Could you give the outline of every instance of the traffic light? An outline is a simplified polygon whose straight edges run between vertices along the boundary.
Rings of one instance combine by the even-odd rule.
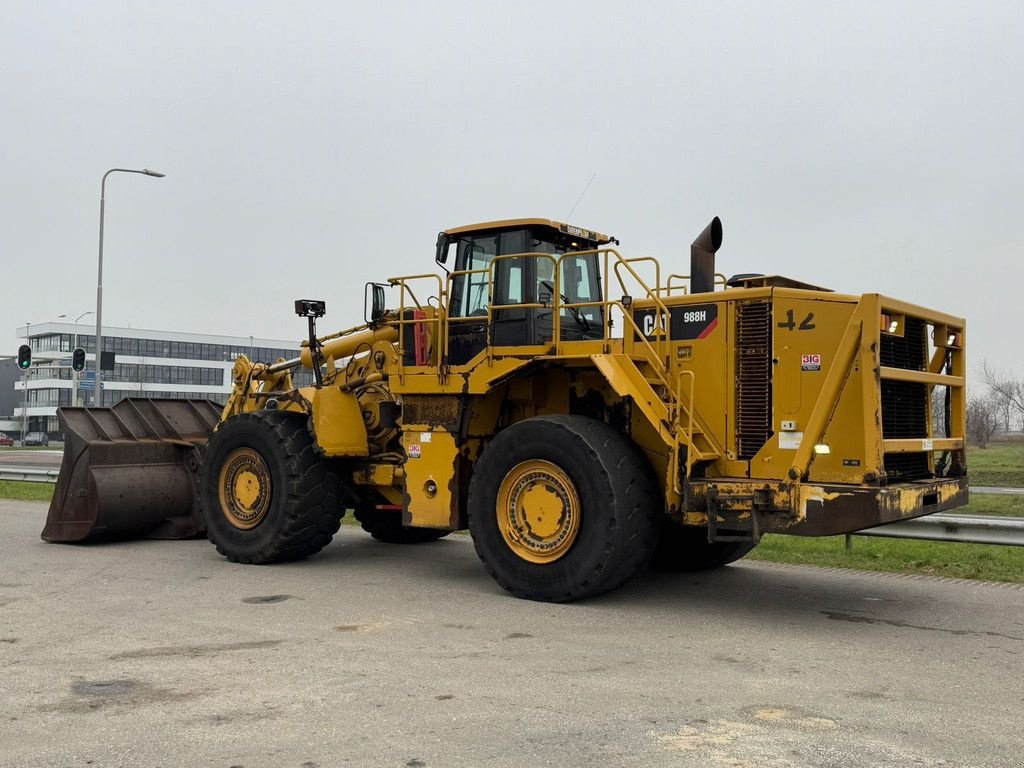
[[[31,347],[26,344],[19,347],[18,356],[18,367],[23,370],[27,370],[31,364]]]
[[[83,371],[86,365],[86,353],[84,349],[79,347],[73,351],[72,364],[73,371]]]

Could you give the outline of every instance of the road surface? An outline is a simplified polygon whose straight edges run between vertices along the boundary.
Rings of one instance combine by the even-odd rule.
[[[1020,765],[1024,724],[1024,591],[1013,586],[755,563],[739,564],[710,574],[675,576],[646,574],[611,595],[570,606],[533,603],[509,598],[486,576],[464,535],[416,548],[380,544],[348,525],[323,554],[302,563],[265,567],[231,565],[205,541],[141,542],[85,546],[49,545],[38,540],[45,504],[0,501],[0,666],[0,766],[379,766],[405,768],[464,766],[686,766],[740,768]]]

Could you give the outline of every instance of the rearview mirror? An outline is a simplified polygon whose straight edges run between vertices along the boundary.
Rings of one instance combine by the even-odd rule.
[[[449,243],[447,235],[443,232],[439,233],[437,238],[435,258],[436,263],[442,265],[446,263],[448,257]]]
[[[377,283],[367,283],[365,287],[366,289],[366,294],[364,298],[364,317],[367,323],[372,324],[376,324],[383,318],[386,313],[386,303],[385,286]]]

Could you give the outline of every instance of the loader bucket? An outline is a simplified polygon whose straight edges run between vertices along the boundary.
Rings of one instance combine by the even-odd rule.
[[[47,542],[83,542],[89,540],[144,537],[169,539],[193,537],[206,529],[199,503],[198,486],[199,470],[206,444],[220,418],[221,405],[205,400],[127,398],[108,408],[75,407],[58,409],[58,418],[65,437],[63,460],[45,526],[40,537]]]

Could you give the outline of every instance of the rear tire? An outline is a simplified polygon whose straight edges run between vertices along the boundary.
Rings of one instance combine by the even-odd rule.
[[[209,441],[201,477],[201,498],[207,525],[208,537],[222,555],[233,562],[260,564],[300,559],[316,553],[329,543],[339,528],[345,510],[344,487],[328,461],[317,453],[313,437],[307,432],[307,415],[284,411],[262,411],[232,417],[220,425]]]
[[[354,515],[360,523],[362,528],[375,539],[384,543],[399,544],[417,544],[435,541],[448,535],[451,531],[444,529],[421,528],[402,525],[402,514],[400,510],[390,509],[381,510],[357,507],[354,511]]]
[[[651,562],[652,569],[667,572],[691,572],[714,569],[739,560],[755,548],[757,543],[749,542],[708,542],[706,529],[686,527],[666,518],[662,524],[658,543]]]
[[[503,430],[491,441],[477,462],[470,482],[468,502],[469,527],[476,550],[488,572],[502,587],[517,597],[542,601],[565,602],[597,595],[620,586],[648,561],[656,541],[656,523],[663,505],[655,491],[656,485],[649,463],[632,442],[602,422],[581,416],[551,415],[524,420]]]

